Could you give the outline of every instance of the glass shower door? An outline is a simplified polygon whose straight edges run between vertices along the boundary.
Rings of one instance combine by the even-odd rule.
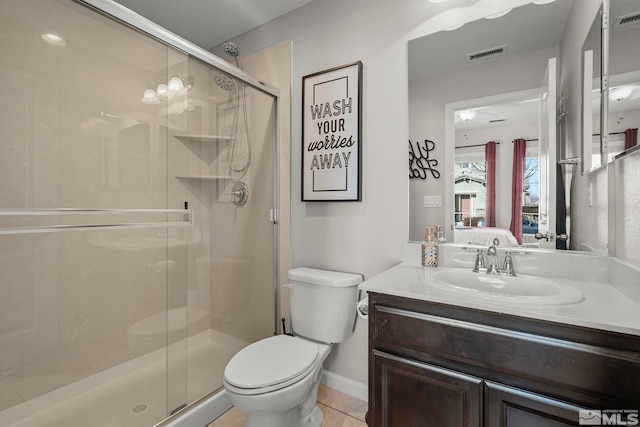
[[[5,0],[0,8],[0,132],[0,426],[43,427],[79,425],[88,422],[96,426],[152,426],[206,395],[222,388],[223,367],[239,349],[274,332],[277,241],[275,235],[276,99],[201,60],[70,0]]]
[[[0,13],[2,39],[0,67],[0,148],[0,424],[8,426],[69,426],[89,422],[93,425],[150,426],[166,418],[174,408],[167,386],[187,388],[169,375],[169,342],[184,336],[185,324],[170,329],[175,317],[169,308],[178,307],[187,292],[187,245],[194,214],[183,205],[189,199],[186,188],[168,190],[168,129],[183,125],[161,111],[171,108],[177,98],[159,100],[156,105],[141,102],[146,87],[168,82],[169,60],[186,64],[186,54],[178,54],[161,43],[72,2],[43,0],[3,1]]]

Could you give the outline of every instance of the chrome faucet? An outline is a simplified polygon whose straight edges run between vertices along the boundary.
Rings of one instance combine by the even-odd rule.
[[[476,252],[476,256],[473,271],[475,273],[483,272],[490,275],[501,275],[516,276],[512,255],[528,255],[531,253],[527,251],[505,251],[505,256],[502,268],[498,267],[499,263],[497,247],[498,247],[500,242],[498,238],[494,238],[491,246],[487,247],[487,260],[486,264],[482,249],[464,247],[461,249],[470,251],[475,250]]]
[[[512,257],[511,252],[507,251],[505,254],[504,262],[503,267],[503,273],[506,275],[512,276],[516,276],[515,269],[514,271],[513,261]]]
[[[492,275],[498,275],[501,273],[497,266],[498,263],[497,246],[499,246],[499,239],[494,237],[493,243],[487,250],[487,257],[488,261],[487,274]]]
[[[516,276],[513,263],[512,255],[528,255],[531,253],[527,251],[505,251],[505,257],[503,265],[502,274],[512,276]]]
[[[483,254],[481,249],[477,249],[476,259],[475,262],[473,272],[478,273],[482,270],[486,269],[485,268],[485,263]]]

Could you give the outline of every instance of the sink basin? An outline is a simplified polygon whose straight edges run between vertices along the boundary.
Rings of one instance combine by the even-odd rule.
[[[551,279],[524,275],[514,276],[495,276],[484,273],[475,273],[471,271],[456,271],[447,270],[434,272],[427,284],[432,287],[470,297],[475,297],[487,300],[502,302],[509,302],[523,304],[538,304],[545,305],[574,304],[584,300],[584,295],[578,289],[555,281]]]

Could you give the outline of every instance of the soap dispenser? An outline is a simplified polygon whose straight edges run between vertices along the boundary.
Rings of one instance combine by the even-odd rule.
[[[422,244],[422,248],[421,255],[422,265],[425,269],[429,269],[434,268],[438,266],[438,244],[436,240],[435,231],[435,227],[425,227],[426,231],[425,238]]]
[[[436,242],[439,244],[446,243],[447,241],[445,237],[444,238],[443,226],[441,225],[437,225],[435,234],[436,236]]]

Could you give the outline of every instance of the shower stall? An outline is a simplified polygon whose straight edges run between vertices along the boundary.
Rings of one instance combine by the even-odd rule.
[[[228,360],[241,348],[278,331],[277,131],[278,91],[259,82],[244,71],[187,42],[109,0],[4,0],[0,7],[0,305],[0,426],[154,426],[221,391],[223,370]]]

